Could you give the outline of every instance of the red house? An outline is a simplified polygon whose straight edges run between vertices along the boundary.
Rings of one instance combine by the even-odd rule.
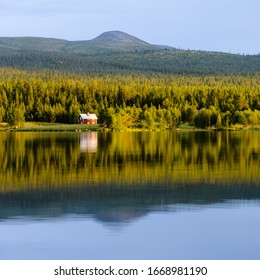
[[[86,113],[88,114],[80,114],[78,118],[78,123],[81,124],[97,124],[97,119],[98,119],[96,115],[97,114],[92,114]]]

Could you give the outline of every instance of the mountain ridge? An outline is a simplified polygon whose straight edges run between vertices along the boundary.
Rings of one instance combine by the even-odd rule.
[[[91,40],[75,41],[70,41],[62,39],[35,37],[0,37],[0,67],[8,67],[37,70],[42,69],[47,69],[77,73],[99,74],[108,73],[142,73],[199,75],[218,74],[253,74],[260,73],[260,55],[242,55],[218,52],[202,51],[182,50],[167,46],[163,46],[150,44],[136,37],[120,31],[109,31],[103,33]]]
[[[89,40],[79,40],[73,41],[62,39],[53,38],[37,37],[26,36],[22,37],[0,37],[0,48],[5,50],[28,51],[49,51],[62,52],[84,54],[90,54],[120,51],[147,50],[153,50],[165,48],[170,49],[175,49],[172,47],[166,46],[162,46],[150,44],[136,37],[124,32],[120,31],[108,31],[101,34],[93,39]]]

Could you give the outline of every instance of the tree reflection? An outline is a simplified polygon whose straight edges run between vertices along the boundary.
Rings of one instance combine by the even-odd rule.
[[[172,132],[107,132],[61,133],[0,133],[0,170],[1,192],[26,190],[32,188],[42,189],[74,187],[81,186],[87,187],[111,184],[122,186],[127,185],[133,187],[148,183],[169,185],[197,183],[225,183],[229,181],[259,184],[260,164],[259,152],[260,132]]]

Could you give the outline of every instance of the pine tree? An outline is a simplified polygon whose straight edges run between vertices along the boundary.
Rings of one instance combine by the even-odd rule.
[[[17,104],[13,102],[10,106],[8,110],[7,111],[7,122],[10,126],[21,127],[25,121],[25,108],[24,104]]]

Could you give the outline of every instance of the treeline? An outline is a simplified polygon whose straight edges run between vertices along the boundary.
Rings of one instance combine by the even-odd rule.
[[[79,114],[89,112],[97,114],[99,123],[103,126],[115,130],[119,130],[131,128],[139,128],[152,130],[174,128],[184,123],[201,128],[221,128],[233,125],[250,126],[260,126],[260,75],[246,76],[205,76],[201,77],[187,76],[151,76],[129,75],[125,76],[115,75],[94,76],[61,74],[57,72],[28,72],[4,68],[0,70],[0,122],[7,122],[11,125],[20,126],[26,121],[69,123],[76,123]]]
[[[132,51],[122,51],[118,50],[109,52],[105,49],[103,53],[84,54],[73,54],[64,52],[44,51],[34,51],[0,50],[0,67],[10,67],[38,71],[44,69],[54,70],[73,73],[90,74],[117,74],[122,73],[126,74],[137,73],[146,74],[150,73],[177,75],[215,75],[252,74],[260,72],[260,55],[244,55],[215,52],[200,51],[178,50],[137,50],[133,49]]]

